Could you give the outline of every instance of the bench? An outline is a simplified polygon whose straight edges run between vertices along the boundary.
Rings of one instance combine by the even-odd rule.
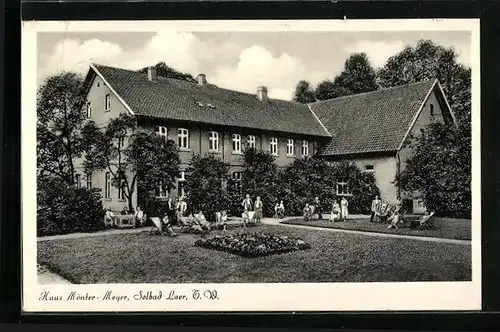
[[[115,215],[111,220],[105,217],[104,215],[104,223],[106,227],[112,227],[114,226],[119,228],[134,227],[135,225],[135,215],[121,215],[117,213],[113,212]]]

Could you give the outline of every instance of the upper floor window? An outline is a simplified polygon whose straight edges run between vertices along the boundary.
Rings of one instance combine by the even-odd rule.
[[[111,105],[110,94],[106,94],[105,99],[105,110],[108,111],[111,109]]]
[[[111,196],[111,177],[110,172],[106,172],[105,175],[105,198],[110,198]]]
[[[247,144],[248,148],[255,148],[256,146],[256,137],[253,135],[248,135],[247,140]]]
[[[211,131],[209,134],[209,151],[218,151],[219,149],[219,133],[214,131]]]
[[[121,136],[123,137],[119,137],[118,140],[119,148],[123,148],[125,145],[125,137]]]
[[[185,129],[181,128],[179,129],[178,130],[178,144],[179,148],[188,149],[189,149],[189,133],[188,129]]]
[[[304,156],[308,156],[309,154],[309,142],[305,140],[302,143],[302,155]]]
[[[287,156],[293,156],[294,154],[294,140],[292,139],[288,139],[287,142]]]
[[[167,137],[167,127],[162,126],[158,126],[154,128],[157,135],[162,136],[166,141]]]
[[[278,139],[273,137],[270,141],[270,150],[271,154],[277,156],[278,154]]]
[[[344,181],[342,182],[337,182],[336,187],[336,194],[339,196],[349,196],[351,195],[348,183]]]
[[[434,105],[432,104],[430,104],[430,116],[433,117],[434,115]]]
[[[87,189],[91,189],[92,187],[92,174],[90,173],[89,172],[86,176],[86,183]]]
[[[86,110],[87,118],[91,118],[92,114],[92,111],[91,102],[87,102],[86,106]]]
[[[372,165],[365,165],[365,172],[374,172],[374,166]]]
[[[241,135],[239,134],[234,134],[232,135],[233,149],[233,153],[241,153]]]
[[[80,174],[76,174],[75,177],[75,183],[77,188],[81,188],[81,178]]]

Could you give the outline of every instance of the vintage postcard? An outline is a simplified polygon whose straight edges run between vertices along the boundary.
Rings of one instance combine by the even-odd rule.
[[[22,175],[23,310],[27,312],[272,311],[481,310],[481,244],[479,20],[298,20],[294,21],[113,21],[23,22],[22,34]]]

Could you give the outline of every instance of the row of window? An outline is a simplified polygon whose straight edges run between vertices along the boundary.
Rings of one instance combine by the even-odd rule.
[[[210,131],[208,136],[209,148],[209,152],[219,152],[219,148],[220,136],[219,132],[214,131]],[[178,146],[182,149],[189,149],[189,129],[179,128],[178,131]],[[239,134],[232,134],[232,152],[236,154],[242,154],[242,136]],[[269,144],[269,150],[273,155],[278,156],[279,154],[279,149],[278,138],[272,137]],[[295,156],[295,141],[292,139],[287,139],[287,150],[286,152],[287,156]],[[256,136],[252,135],[248,135],[246,141],[246,146],[249,148],[256,148]],[[309,156],[309,142],[303,139],[302,144],[302,156]],[[167,138],[167,128],[163,126],[156,126],[156,133],[161,136]]]

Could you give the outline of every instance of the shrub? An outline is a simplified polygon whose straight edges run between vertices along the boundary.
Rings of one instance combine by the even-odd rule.
[[[185,192],[186,190],[186,201],[189,212],[196,213],[201,209],[208,220],[215,220],[215,212],[220,211],[229,207],[229,201],[225,186],[228,176],[229,165],[228,165],[212,156],[205,157],[193,156],[186,171]]]
[[[423,134],[417,137],[412,137],[406,143],[413,153],[404,170],[396,179],[404,190],[408,192],[420,192],[426,206],[429,210],[435,211],[438,215],[471,219],[471,139],[470,124],[461,125],[456,128],[452,126],[437,123],[429,126],[424,130]]]
[[[100,195],[97,189],[83,189],[71,187],[59,188],[59,192],[50,204],[46,202],[39,202],[37,212],[38,236],[65,234],[75,232],[94,232],[104,229],[103,217],[104,213]]]
[[[269,151],[262,151],[250,148],[245,151],[244,160],[244,164],[245,170],[242,176],[242,194],[240,197],[240,211],[242,211],[241,203],[245,195],[248,193],[254,202],[256,197],[260,196],[263,203],[263,213],[267,216],[272,216],[274,213],[274,206],[278,200],[279,186],[280,188],[278,167],[275,163],[275,157],[271,155]]]
[[[301,215],[305,203],[313,204],[314,197],[319,197],[322,204],[323,213],[328,213],[335,198],[340,202],[341,197],[337,197],[337,182],[347,182],[352,196],[347,196],[349,203],[349,209],[350,213],[369,213],[371,202],[374,196],[379,194],[373,175],[361,172],[357,166],[351,162],[339,162],[331,163],[320,159],[312,158],[298,159],[291,164],[284,168],[280,174],[280,182],[282,186],[279,193],[280,197],[284,202],[287,214],[296,215]]]

